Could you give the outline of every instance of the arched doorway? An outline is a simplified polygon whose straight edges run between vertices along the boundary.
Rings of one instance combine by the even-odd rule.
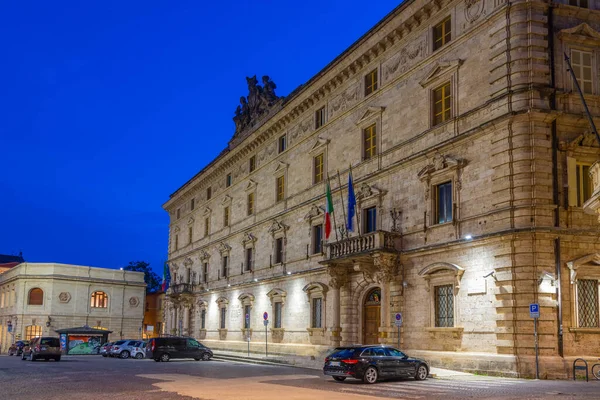
[[[378,344],[378,330],[380,326],[381,306],[381,288],[373,288],[368,293],[365,299],[363,309],[363,340],[364,344]]]

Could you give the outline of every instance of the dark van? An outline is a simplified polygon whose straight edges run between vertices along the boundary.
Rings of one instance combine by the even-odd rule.
[[[171,359],[184,358],[192,358],[197,361],[201,360],[206,361],[210,360],[213,356],[213,352],[208,348],[193,338],[177,337],[161,337],[150,339],[146,348],[146,358],[153,359],[158,362],[159,361],[167,362]]]

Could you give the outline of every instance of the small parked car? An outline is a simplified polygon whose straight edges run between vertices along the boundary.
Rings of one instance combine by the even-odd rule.
[[[127,359],[131,356],[132,348],[141,346],[142,341],[138,340],[122,340],[114,343],[109,352],[110,357],[118,357],[123,359]]]
[[[167,362],[171,359],[182,358],[192,358],[197,361],[201,360],[206,361],[210,360],[213,356],[213,352],[208,348],[193,338],[179,337],[161,337],[150,339],[146,347],[146,358],[153,359],[158,362],[159,361]]]
[[[46,360],[53,359],[60,362],[61,356],[60,342],[59,338],[53,337],[35,337],[29,345],[24,347],[22,353],[22,360],[27,360],[34,361],[38,359],[44,359]]]
[[[30,341],[28,340],[18,340],[9,347],[8,351],[8,355],[11,356],[15,355],[17,356],[21,355],[22,351],[25,346],[29,345]]]
[[[341,382],[349,377],[361,380],[372,385],[381,379],[392,378],[413,377],[417,380],[427,379],[429,372],[429,366],[425,361],[408,356],[396,348],[380,345],[359,345],[338,348],[326,358],[323,370],[324,375],[332,376],[334,380]]]
[[[99,353],[101,355],[104,357],[108,357],[110,350],[112,346],[113,342],[108,342],[101,346]]]
[[[144,348],[145,343],[143,341],[142,344],[138,347],[132,347],[131,350],[131,357],[137,359],[143,359],[145,356],[145,346]]]

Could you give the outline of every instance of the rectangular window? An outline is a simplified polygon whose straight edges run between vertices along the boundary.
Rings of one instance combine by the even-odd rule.
[[[444,285],[435,287],[435,327],[454,327],[454,308],[453,285]]]
[[[246,249],[245,266],[244,270],[247,272],[252,271],[253,265],[253,248],[248,248]]]
[[[317,129],[324,125],[325,121],[325,107],[320,107],[315,113],[315,129]]]
[[[176,214],[176,218],[179,219],[180,217],[180,209],[177,209]]]
[[[195,199],[191,199],[190,206],[191,210],[194,210],[195,206]]]
[[[363,160],[367,160],[373,157],[377,154],[377,149],[376,124],[374,124],[364,129],[363,130]]]
[[[176,233],[175,238],[175,250],[178,250],[178,236]]]
[[[251,306],[249,305],[245,305],[244,308],[244,328],[246,329],[250,329],[250,324]]]
[[[212,188],[210,187],[209,186],[206,190],[206,199],[209,200],[211,199],[212,195]]]
[[[577,163],[576,166],[577,206],[582,207],[585,202],[590,198],[593,191],[592,184],[589,173],[590,165],[583,164]]]
[[[33,339],[42,335],[42,326],[33,325],[31,326],[26,326],[25,339],[26,340],[30,341]]]
[[[446,182],[435,186],[435,200],[435,223],[440,224],[450,222],[452,221],[452,211],[453,206],[452,195],[452,182]]]
[[[286,136],[284,135],[278,138],[278,152],[281,153],[285,151],[286,149],[287,143]]]
[[[598,285],[598,281],[590,279],[578,279],[576,288],[577,290],[578,327],[583,328],[596,328],[600,327],[599,322],[599,308]]]
[[[191,244],[193,240],[193,228],[191,225],[188,229],[188,244]]]
[[[222,259],[222,263],[221,276],[222,278],[226,278],[228,275],[228,256],[223,256]]]
[[[283,174],[282,176],[276,178],[276,200],[277,202],[282,201],[285,199],[285,178]]]
[[[589,8],[589,5],[588,0],[569,0],[569,5],[584,8]]]
[[[249,172],[252,173],[256,168],[256,156],[251,156],[249,160]]]
[[[232,177],[231,173],[228,173],[226,177],[226,187],[230,187],[232,183]]]
[[[317,254],[322,252],[323,244],[322,242],[323,238],[323,225],[317,225],[312,227],[312,254]]]
[[[275,264],[278,264],[283,263],[284,257],[284,243],[283,238],[277,238],[275,241]]]
[[[583,93],[588,94],[593,94],[592,57],[592,52],[583,51],[572,49],[571,52],[571,64],[574,73]]]
[[[252,192],[247,195],[247,215],[253,215],[254,213],[254,193]]]
[[[226,323],[225,325],[226,315],[226,308],[224,307],[223,306],[220,310],[220,329],[225,329]]]
[[[451,119],[452,115],[451,104],[451,86],[450,82],[448,82],[433,91],[433,126],[437,125]]]
[[[201,329],[206,329],[206,310],[203,309],[201,312]]]
[[[364,227],[363,230],[365,234],[368,233],[373,232],[377,230],[377,211],[376,207],[369,207],[371,208],[366,208],[364,211],[364,215],[363,219],[364,223]]]
[[[206,261],[203,265],[203,279],[204,283],[207,283],[208,281],[208,264]]]
[[[230,223],[230,211],[229,206],[225,207],[224,206],[223,221],[224,227],[228,227]]]
[[[323,153],[321,153],[313,158],[313,183],[316,184],[322,182],[324,177],[324,157]]]
[[[438,24],[433,28],[434,51],[442,47],[451,41],[451,20],[450,16]]]
[[[282,303],[280,302],[275,302],[274,305],[274,328],[281,328],[282,326]]]
[[[378,89],[378,72],[377,68],[367,74],[364,79],[365,83],[365,96],[369,95],[374,92]]]
[[[210,231],[210,220],[207,216],[207,218],[205,218],[204,235],[205,237],[209,235]]]
[[[311,327],[314,328],[322,328],[322,298],[313,298],[312,301],[312,316]]]

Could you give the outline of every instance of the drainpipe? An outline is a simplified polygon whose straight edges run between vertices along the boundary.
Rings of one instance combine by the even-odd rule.
[[[558,353],[561,358],[564,354],[563,329],[562,298],[560,237],[555,237],[554,242],[556,289],[557,298],[558,338]],[[552,164],[553,186],[553,200],[555,205],[554,214],[554,226],[558,228],[560,225],[560,209],[558,187],[558,146],[557,123],[555,118],[552,122],[551,128],[552,132]],[[551,78],[551,86],[552,92],[550,96],[550,107],[552,111],[556,111],[556,92],[555,69],[554,38],[553,7],[550,3],[548,14],[548,38]],[[566,201],[565,207],[569,206]]]

